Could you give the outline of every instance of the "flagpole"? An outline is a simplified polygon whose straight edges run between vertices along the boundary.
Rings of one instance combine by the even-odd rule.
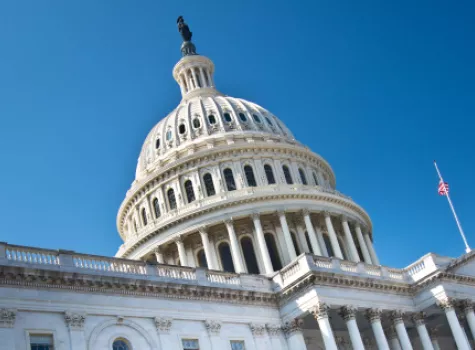
[[[447,198],[450,207],[454,216],[457,225],[465,245],[466,249],[465,248],[466,253],[472,252],[469,246],[466,238],[461,225],[458,218],[451,200],[448,191],[444,191]],[[436,163],[435,159],[434,164],[438,175],[441,182],[444,184],[444,181]]]

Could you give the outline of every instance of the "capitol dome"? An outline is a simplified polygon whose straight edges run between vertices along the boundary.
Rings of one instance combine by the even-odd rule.
[[[182,46],[182,57],[172,71],[181,91],[182,99],[177,107],[154,126],[146,138],[139,156],[135,178],[118,212],[117,225],[119,233],[124,242],[115,256],[157,263],[207,268],[240,273],[270,274],[288,264],[303,252],[377,264],[377,258],[372,245],[372,224],[367,213],[349,197],[336,190],[335,176],[329,164],[320,156],[297,141],[291,132],[274,114],[254,103],[238,98],[227,96],[217,90],[214,83],[214,63],[208,58],[197,54],[191,41],[185,41]]]

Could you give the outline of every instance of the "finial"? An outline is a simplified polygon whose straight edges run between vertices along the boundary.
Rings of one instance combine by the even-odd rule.
[[[191,41],[192,36],[192,32],[190,31],[188,26],[185,22],[183,16],[179,16],[177,20],[178,31],[179,31],[182,37],[183,41],[183,43],[181,47],[181,51],[183,56],[194,55],[196,55],[196,49],[194,45]]]

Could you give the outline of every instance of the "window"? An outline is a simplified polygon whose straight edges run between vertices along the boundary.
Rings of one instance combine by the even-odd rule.
[[[197,84],[198,87],[202,87],[201,81],[199,76],[199,72],[196,68],[195,72]]]
[[[203,177],[203,179],[207,196],[212,196],[216,194],[212,177],[210,173],[206,173]]]
[[[247,118],[245,114],[241,112],[240,114],[239,112],[239,116],[242,121],[245,122],[247,121]]]
[[[199,350],[199,343],[197,339],[182,339],[182,342],[183,350]]]
[[[240,242],[244,258],[248,273],[253,274],[259,274],[259,270],[256,256],[251,238],[247,237],[243,237]]]
[[[145,208],[144,207],[141,211],[142,221],[144,226],[148,225],[147,224],[147,216]]]
[[[120,339],[116,339],[113,343],[112,349],[115,350],[128,350],[130,349],[128,343],[124,340]]]
[[[168,141],[172,140],[172,137],[173,135],[171,130],[168,130],[166,134],[166,138]]]
[[[174,190],[170,188],[167,192],[167,194],[169,205],[170,210],[173,210],[177,208],[176,198],[175,195]]]
[[[161,217],[159,216],[161,215],[159,202],[157,198],[156,197],[153,201],[153,205],[155,217],[157,218]]]
[[[223,242],[219,244],[218,248],[222,266],[222,269],[225,271],[234,273],[235,271],[230,248],[229,244],[227,242]]]
[[[31,350],[52,350],[54,349],[53,336],[49,334],[45,334],[37,335],[31,334],[29,335],[30,341],[30,346]]]
[[[280,260],[276,243],[274,236],[270,233],[266,233],[265,236],[266,245],[268,249],[274,271],[276,271],[282,269],[282,264]]]
[[[264,168],[268,184],[276,184],[275,179],[272,168],[270,165],[266,164],[265,166],[264,164]]]
[[[265,118],[267,122],[270,126],[273,126],[273,124],[269,118],[267,117],[265,117]]]
[[[290,172],[289,168],[285,165],[282,168],[283,172],[285,177],[286,183],[290,185],[294,183],[293,182]]]
[[[236,190],[236,186],[232,170],[230,168],[226,168],[223,172],[226,184],[227,189],[228,191],[232,191]]]
[[[301,168],[299,168],[299,173],[301,181],[303,185],[307,185],[308,184],[307,181],[304,170]]]
[[[258,123],[261,123],[261,121],[259,117],[260,116],[258,116],[255,114],[253,114],[253,116],[254,120]]]
[[[186,132],[186,128],[185,124],[180,124],[179,127],[179,134],[184,134]]]
[[[216,123],[216,119],[214,115],[212,114],[208,116],[208,120],[211,125],[217,124]]]
[[[230,114],[226,112],[225,114],[224,112],[224,118],[226,122],[231,122],[232,120],[231,116]]]
[[[232,340],[230,341],[231,345],[231,350],[245,350],[244,341],[238,341]]]
[[[201,127],[201,123],[199,119],[200,118],[194,118],[193,121],[193,127],[195,128],[199,128]]]
[[[191,180],[187,180],[184,184],[186,194],[188,203],[190,203],[194,201],[195,200],[195,196],[193,188],[193,184],[192,184]]]
[[[317,176],[315,172],[311,173],[313,174],[313,177],[315,185],[318,186],[319,184]]]
[[[292,240],[295,250],[297,256],[300,255],[300,251],[298,243],[297,238],[294,232],[291,232],[291,236]]]
[[[137,228],[137,224],[135,218],[133,222],[134,227],[134,231],[137,232],[138,231]]]
[[[244,168],[244,170],[248,186],[255,187],[257,186],[256,180],[254,174],[253,169],[250,165],[246,165]]]
[[[202,248],[197,254],[198,266],[201,267],[208,268],[208,266],[204,250]]]
[[[158,138],[156,140],[155,147],[157,150],[160,146],[160,138]]]

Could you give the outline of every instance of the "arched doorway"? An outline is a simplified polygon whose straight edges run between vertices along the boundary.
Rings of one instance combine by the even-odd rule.
[[[274,235],[270,233],[266,233],[265,236],[266,245],[269,253],[272,264],[274,271],[278,271],[278,270],[282,269],[282,263],[280,259]]]
[[[229,244],[227,242],[223,242],[219,244],[218,249],[221,261],[221,264],[224,271],[231,272],[235,272],[234,264],[233,264],[231,252]]]
[[[240,241],[243,254],[248,273],[253,274],[258,274],[260,273],[257,260],[254,249],[253,243],[250,237],[243,237]]]
[[[200,249],[197,254],[198,266],[201,267],[208,268],[208,266],[205,254],[204,249]]]

